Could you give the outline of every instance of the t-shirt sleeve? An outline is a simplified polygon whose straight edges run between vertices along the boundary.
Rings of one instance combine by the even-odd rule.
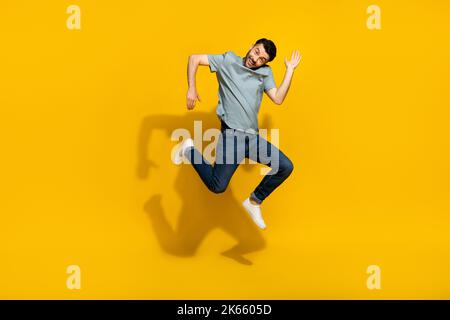
[[[214,72],[215,72],[219,69],[225,58],[225,53],[221,54],[207,54],[210,71],[211,73]]]
[[[276,87],[276,85],[273,74],[272,70],[269,66],[269,71],[267,76],[264,77],[264,91],[267,91],[271,89]]]

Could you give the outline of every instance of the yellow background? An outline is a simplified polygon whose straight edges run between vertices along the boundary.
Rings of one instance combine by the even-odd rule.
[[[0,298],[80,299],[251,298],[260,299],[333,299],[450,298],[450,156],[449,27],[450,2],[446,0],[423,1],[226,1],[178,1],[174,2],[80,0],[72,1],[1,1],[0,31],[2,46],[0,51],[1,227]],[[204,128],[216,126],[217,80],[207,67],[198,67],[197,86],[202,102],[192,111],[186,111],[187,56],[196,53],[222,53],[231,49],[242,57],[255,40],[265,37],[274,41],[278,48],[277,58],[270,63],[279,86],[285,73],[284,58],[297,48],[303,56],[283,105],[277,106],[264,96],[259,122],[280,129],[280,147],[296,165],[292,176],[266,200],[262,208],[268,229],[260,232],[239,205],[262,178],[259,165],[239,167],[224,195],[209,192],[191,167],[171,164],[170,153],[175,143],[169,139],[173,129],[183,127],[193,130],[193,120],[204,120]],[[67,265],[81,266],[81,290],[68,290],[66,285]],[[382,30],[367,30],[367,8],[371,4],[380,5]],[[68,30],[66,8],[72,3],[81,7],[81,30]],[[366,284],[368,265],[381,267],[381,290],[368,290]],[[254,250],[243,257],[253,264],[247,265],[220,254],[238,244],[241,250]],[[147,176],[144,169],[149,160],[151,165]]]

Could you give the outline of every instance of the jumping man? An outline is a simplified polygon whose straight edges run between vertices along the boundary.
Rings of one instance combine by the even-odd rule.
[[[214,165],[210,164],[194,146],[193,140],[189,138],[183,141],[175,152],[174,162],[178,164],[186,157],[210,191],[220,193],[225,191],[236,169],[244,158],[249,158],[259,163],[270,166],[271,170],[243,203],[244,207],[258,227],[262,229],[266,228],[261,212],[261,203],[293,172],[293,163],[286,155],[259,134],[258,123],[258,117],[263,91],[276,105],[281,105],[284,100],[289,89],[294,72],[300,61],[301,57],[298,51],[294,51],[289,61],[285,58],[286,71],[282,84],[277,89],[271,67],[266,64],[276,57],[276,45],[270,40],[263,38],[256,41],[244,57],[240,57],[232,51],[228,51],[222,54],[194,54],[189,57],[188,68],[188,88],[186,104],[189,111],[193,109],[197,99],[201,101],[196,89],[195,78],[198,65],[209,66],[211,72],[216,72],[219,85],[219,99],[216,112],[221,124],[221,131],[216,147],[216,159]]]

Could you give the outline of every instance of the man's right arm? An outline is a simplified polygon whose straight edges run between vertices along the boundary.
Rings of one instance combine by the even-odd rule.
[[[208,58],[206,54],[195,54],[189,56],[188,67],[188,87],[194,87],[196,86],[195,81],[195,77],[198,66],[198,65],[202,65],[209,66]]]
[[[196,89],[196,73],[198,65],[202,65],[209,66],[208,56],[205,54],[195,54],[189,56],[188,63],[187,73],[188,81],[188,86],[187,100],[186,102],[188,110],[194,109],[197,98],[200,102],[201,100]]]

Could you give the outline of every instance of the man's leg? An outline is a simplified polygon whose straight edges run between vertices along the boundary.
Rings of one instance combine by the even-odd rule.
[[[225,191],[233,175],[243,158],[243,157],[238,156],[238,148],[235,137],[232,131],[226,132],[222,131],[219,136],[216,148],[216,161],[212,166],[195,147],[191,147],[185,150],[185,155],[210,191],[216,193],[220,193]]]
[[[266,165],[272,168],[270,172],[266,175],[252,193],[250,197],[251,201],[257,204],[261,204],[275,189],[289,177],[293,170],[293,163],[286,155],[275,146],[258,134],[255,138],[250,141],[249,152],[249,157],[253,160]]]

